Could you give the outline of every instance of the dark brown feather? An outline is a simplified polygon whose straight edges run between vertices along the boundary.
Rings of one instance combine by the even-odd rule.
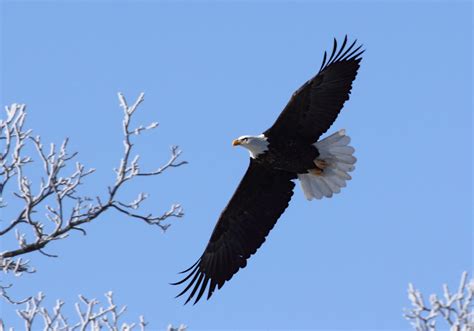
[[[233,196],[219,218],[206,249],[194,267],[188,268],[184,279],[173,284],[178,285],[191,280],[178,296],[192,290],[185,303],[187,303],[198,293],[195,302],[199,301],[209,284],[207,299],[211,297],[216,287],[220,289],[225,282],[231,279],[238,270],[246,266],[246,261],[263,243],[266,237],[288,205],[293,193],[294,184],[292,181],[296,176],[290,173],[265,167],[252,159],[248,169]]]
[[[327,55],[325,51],[322,65],[319,73],[301,86],[292,96],[287,105],[271,128],[264,132],[270,143],[279,139],[294,139],[302,142],[313,143],[317,141],[322,134],[326,132],[336,119],[343,106],[345,101],[349,99],[352,83],[356,77],[362,53],[361,46],[355,47],[356,40],[346,49],[347,40],[346,36],[338,52],[336,39],[331,54],[326,63]]]

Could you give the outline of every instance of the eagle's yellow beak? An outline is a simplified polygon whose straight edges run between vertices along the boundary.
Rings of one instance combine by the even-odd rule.
[[[241,141],[237,139],[236,139],[232,141],[232,146],[236,146],[241,145]]]

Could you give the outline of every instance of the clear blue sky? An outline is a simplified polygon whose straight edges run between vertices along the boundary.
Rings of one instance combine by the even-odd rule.
[[[25,103],[29,106],[28,124],[46,141],[60,142],[67,135],[84,165],[100,169],[87,183],[86,194],[102,194],[114,180],[112,171],[121,156],[121,114],[115,92],[122,91],[132,101],[143,90],[147,96],[135,123],[160,122],[159,129],[142,137],[137,146],[145,165],[152,167],[168,159],[168,145],[179,144],[189,164],[156,178],[144,178],[129,187],[122,197],[131,197],[141,191],[150,192],[150,200],[143,210],[165,211],[172,202],[181,202],[187,214],[165,233],[112,211],[86,227],[87,237],[78,234],[50,246],[47,251],[61,256],[55,260],[34,253],[29,257],[39,272],[17,279],[11,294],[18,297],[44,291],[50,304],[62,297],[71,308],[79,293],[100,299],[105,291],[114,290],[117,302],[128,305],[128,320],[144,314],[152,329],[162,329],[169,323],[185,323],[193,329],[409,329],[409,325],[402,317],[402,308],[409,305],[405,290],[411,281],[425,293],[440,292],[443,281],[455,287],[463,270],[472,270],[472,2],[278,1],[189,2],[57,1],[45,2],[1,1],[1,104]],[[248,164],[248,152],[230,147],[232,139],[243,134],[259,134],[271,125],[295,89],[318,70],[324,50],[332,48],[332,37],[342,38],[346,34],[361,41],[367,49],[351,97],[331,131],[344,127],[353,140],[359,163],[347,188],[331,199],[307,202],[298,184],[291,204],[261,249],[239,273],[207,302],[185,307],[182,300],[172,299],[179,289],[167,284],[178,279],[176,273],[192,264],[204,249],[216,220],[240,180]],[[9,324],[19,327],[13,308],[2,303],[1,314]]]

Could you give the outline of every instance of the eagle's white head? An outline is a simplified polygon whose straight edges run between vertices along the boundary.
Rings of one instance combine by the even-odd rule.
[[[268,150],[269,143],[266,137],[262,134],[258,136],[251,136],[245,135],[233,140],[232,145],[235,146],[241,146],[249,150],[250,156],[255,159],[261,154]]]

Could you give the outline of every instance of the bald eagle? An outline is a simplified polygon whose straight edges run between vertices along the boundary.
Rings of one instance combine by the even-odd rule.
[[[262,134],[255,136],[241,136],[233,141],[231,145],[245,147],[250,152],[250,164],[237,189],[220,216],[205,250],[196,263],[181,273],[186,274],[184,278],[171,285],[187,284],[178,297],[191,290],[186,302],[187,303],[196,295],[194,304],[198,302],[208,288],[207,299],[211,297],[216,288],[220,289],[240,268],[244,268],[250,258],[264,242],[268,234],[286,208],[293,194],[294,180],[299,178],[305,197],[309,200],[315,198],[330,197],[341,190],[351,178],[349,174],[355,167],[354,147],[349,146],[350,140],[343,129],[319,141],[319,139],[332,125],[350,94],[352,85],[358,71],[362,53],[361,46],[356,46],[357,39],[347,48],[347,35],[339,49],[335,38],[331,54],[328,59],[325,51],[319,72],[296,91],[274,124]]]

